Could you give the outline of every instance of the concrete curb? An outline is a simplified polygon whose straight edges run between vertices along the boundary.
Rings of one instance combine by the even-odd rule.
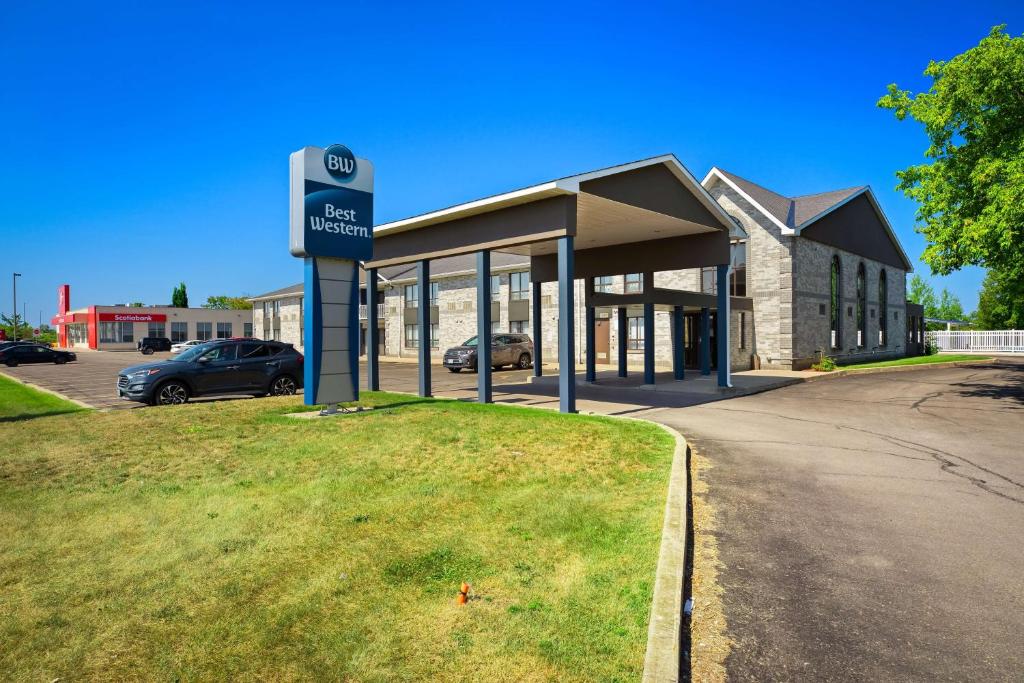
[[[968,367],[993,360],[994,358],[985,357],[974,360],[927,363],[912,365],[879,367],[875,368],[849,369],[840,369],[830,372],[816,373],[807,377],[793,378],[798,382],[811,382],[825,379],[866,374],[876,374],[888,372],[902,372],[935,368]]]
[[[71,398],[53,390],[40,386],[9,374],[5,372],[0,371],[0,375],[18,383],[43,393],[48,394],[90,410],[97,410],[96,407],[79,400]]]
[[[646,683],[674,683],[680,680],[682,611],[683,607],[684,577],[686,562],[687,494],[688,475],[686,457],[687,443],[682,434],[667,425],[638,418],[624,418],[635,419],[656,425],[673,436],[676,444],[670,476],[669,489],[666,502],[659,555],[655,578],[642,680]]]

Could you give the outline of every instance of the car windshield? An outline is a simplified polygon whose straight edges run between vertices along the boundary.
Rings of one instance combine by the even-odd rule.
[[[173,357],[173,360],[184,361],[195,361],[203,352],[209,348],[210,344],[199,344],[197,345],[191,346],[186,349],[177,355]]]
[[[470,338],[463,343],[463,346],[476,346],[477,344],[477,337],[475,334],[474,336]]]

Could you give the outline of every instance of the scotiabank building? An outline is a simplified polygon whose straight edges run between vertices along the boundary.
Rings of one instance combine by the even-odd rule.
[[[244,336],[252,336],[252,310],[225,310],[160,306],[96,305],[71,310],[70,305],[70,285],[61,285],[58,290],[58,314],[51,319],[51,323],[58,332],[58,347],[103,350],[134,350],[138,341],[145,337],[165,337],[174,342],[182,342],[194,339],[203,340]]]

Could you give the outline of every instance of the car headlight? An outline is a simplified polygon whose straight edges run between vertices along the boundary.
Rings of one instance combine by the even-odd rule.
[[[132,379],[141,379],[152,375],[160,372],[161,369],[155,368],[153,369],[143,370],[131,374],[128,376]]]
[[[457,353],[460,358],[465,358],[471,355],[473,351],[464,349],[463,350],[459,350]]]

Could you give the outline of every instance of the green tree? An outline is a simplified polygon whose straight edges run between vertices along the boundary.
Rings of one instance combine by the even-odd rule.
[[[137,302],[130,302],[128,305],[131,307],[143,307],[145,303],[136,301]]]
[[[925,315],[929,317],[934,317],[934,314],[937,309],[937,299],[933,288],[930,283],[918,274],[914,274],[911,279],[908,299],[914,303],[923,306],[925,311]]]
[[[929,162],[897,172],[898,188],[918,203],[918,230],[928,239],[923,258],[935,274],[947,274],[969,264],[988,267],[1017,300],[1024,292],[1024,36],[1012,37],[998,25],[975,47],[947,61],[931,61],[923,73],[933,79],[929,90],[915,95],[892,84],[877,105],[893,111],[899,121],[909,117],[922,124],[931,143],[924,153]]]
[[[222,296],[209,296],[203,306],[203,308],[212,309],[226,309],[249,310],[252,306],[245,296],[234,297],[220,295]]]
[[[1024,296],[1020,294],[1020,289],[1007,282],[1005,276],[991,270],[986,274],[979,297],[978,305],[973,318],[973,326],[980,330],[992,330],[1017,329],[1024,326]]]
[[[957,320],[964,321],[966,317],[959,299],[944,287],[941,293],[937,311],[937,317],[946,320]]]
[[[182,282],[172,291],[171,307],[188,308],[188,298],[186,286],[184,282]]]
[[[17,337],[19,340],[24,339],[32,339],[33,335],[33,328],[29,324],[25,322],[21,315],[17,315]],[[15,320],[14,316],[0,315],[0,329],[4,330],[8,340],[14,339],[14,326]]]

